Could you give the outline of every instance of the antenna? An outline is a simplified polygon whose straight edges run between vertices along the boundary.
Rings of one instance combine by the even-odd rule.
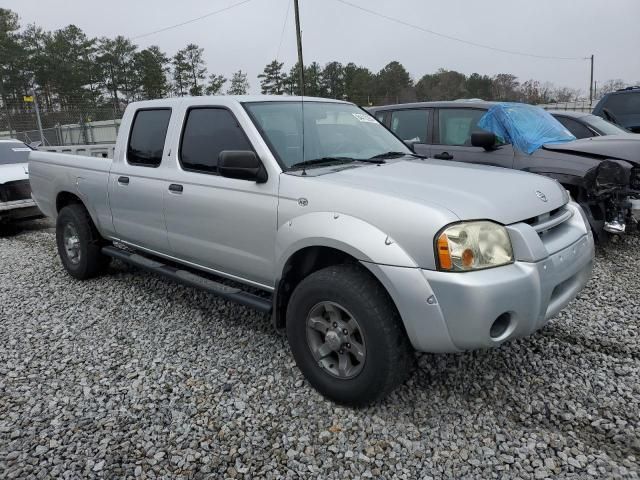
[[[299,9],[298,0],[294,0],[294,6],[296,30],[297,48],[298,53],[299,75],[299,87],[301,98],[301,117],[302,126],[301,124],[302,142],[301,148],[302,154],[302,161],[305,162],[305,128],[304,105],[305,86],[304,79],[304,69],[301,34]],[[302,175],[306,177],[306,169],[303,165]]]

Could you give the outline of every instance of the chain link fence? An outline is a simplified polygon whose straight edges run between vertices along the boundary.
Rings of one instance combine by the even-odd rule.
[[[583,101],[561,102],[554,103],[537,105],[547,110],[560,110],[577,111],[581,112],[590,113],[593,109],[592,103],[587,100]]]
[[[10,108],[3,106],[0,110],[0,138],[16,138],[28,144],[39,142],[44,146],[53,146],[103,144],[115,143],[124,107],[118,108],[111,106],[89,106],[78,104],[66,105],[63,109],[58,106],[50,107],[40,104],[39,109],[42,130],[40,130],[34,102],[26,103],[19,108]]]

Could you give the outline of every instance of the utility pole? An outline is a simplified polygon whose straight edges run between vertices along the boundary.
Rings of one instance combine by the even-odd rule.
[[[44,137],[39,108],[37,97],[35,90],[33,88],[32,92],[37,122],[42,145],[43,147],[45,144],[45,139]]]
[[[7,116],[7,124],[9,131],[9,137],[13,137],[13,132],[11,122],[11,117],[4,93],[3,84],[4,81],[2,77],[0,77],[0,100],[2,101],[6,116]]]
[[[295,21],[296,27],[297,45],[299,69],[299,76],[300,90],[302,97],[305,93],[304,82],[304,68],[302,48],[301,32],[300,27],[299,11],[298,0],[294,0]]]
[[[590,106],[594,105],[593,104],[594,90],[594,82],[593,78],[594,74],[594,55],[592,54],[590,58]]]

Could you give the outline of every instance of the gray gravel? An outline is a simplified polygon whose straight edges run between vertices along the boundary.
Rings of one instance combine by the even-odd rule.
[[[322,398],[301,378],[284,340],[273,333],[265,316],[207,295],[116,264],[108,276],[83,283],[66,276],[56,256],[54,234],[48,229],[31,229],[0,238],[0,477],[7,478],[451,478],[639,478],[640,464],[640,238],[627,238],[598,254],[594,278],[577,300],[537,335],[488,351],[451,355],[422,355],[412,380],[378,405],[362,410],[343,409]]]

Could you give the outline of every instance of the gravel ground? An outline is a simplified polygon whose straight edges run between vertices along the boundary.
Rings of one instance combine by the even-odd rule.
[[[598,255],[594,277],[580,297],[538,334],[488,351],[450,355],[421,355],[413,378],[381,404],[362,410],[343,409],[322,398],[305,382],[295,366],[285,340],[273,333],[266,316],[117,264],[109,276],[78,283],[65,274],[57,258],[53,232],[41,225],[0,238],[0,478],[299,478],[639,478],[640,463],[640,237],[624,239]]]

